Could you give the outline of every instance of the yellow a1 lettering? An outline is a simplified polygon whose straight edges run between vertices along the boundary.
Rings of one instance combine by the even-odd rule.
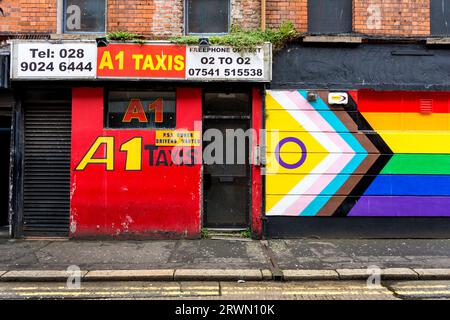
[[[110,51],[105,51],[102,56],[101,61],[99,66],[99,70],[103,70],[103,69],[107,68],[110,70],[114,70],[114,66],[111,55]]]
[[[140,171],[142,168],[142,152],[141,154],[142,146],[142,137],[137,137],[128,141],[121,146],[120,151],[122,152],[126,152],[126,156],[125,171]]]
[[[98,137],[94,143],[90,148],[78,165],[75,170],[78,171],[84,170],[89,164],[102,164],[106,165],[106,171],[114,171],[114,137]],[[94,158],[94,156],[103,144],[105,148],[105,158]]]

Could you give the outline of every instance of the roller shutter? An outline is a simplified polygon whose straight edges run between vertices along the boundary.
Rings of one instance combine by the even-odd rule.
[[[24,103],[24,155],[23,206],[23,236],[63,237],[68,236],[69,228],[70,202],[70,165],[71,143],[71,99],[70,92],[60,92],[57,96],[48,94],[46,96],[30,97]]]

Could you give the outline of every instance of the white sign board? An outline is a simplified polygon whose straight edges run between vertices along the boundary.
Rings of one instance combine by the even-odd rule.
[[[271,45],[267,43],[256,48],[242,51],[226,46],[184,46],[168,43],[148,43],[144,44],[124,43],[111,43],[107,46],[98,48],[95,41],[66,41],[62,42],[32,41],[28,42],[18,41],[12,41],[11,68],[11,80],[85,80],[108,79],[139,79],[201,81],[236,81],[267,82],[271,80],[272,64],[272,56]],[[173,65],[175,60],[179,69],[174,72]],[[102,61],[99,65],[101,69],[97,69],[97,61]],[[142,61],[141,65],[135,61]],[[142,56],[140,60],[135,59]]]
[[[72,43],[56,44],[45,42],[30,42],[28,43],[13,43],[12,70],[12,78],[15,79],[62,79],[95,79],[97,66],[97,47],[95,43]]]
[[[348,104],[349,99],[348,98],[348,93],[342,92],[333,92],[328,94],[328,100],[329,104],[334,105],[344,105]]]
[[[265,62],[265,58],[270,59],[270,57],[265,57],[265,51],[262,46],[249,51],[240,52],[230,47],[220,46],[188,46],[186,56],[187,65],[186,72],[186,78],[189,80],[199,80],[203,81],[214,80],[251,80],[260,81],[266,79],[268,71]]]

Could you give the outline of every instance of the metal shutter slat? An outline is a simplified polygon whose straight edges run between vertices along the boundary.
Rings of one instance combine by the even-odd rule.
[[[29,100],[24,103],[24,168],[23,209],[23,230],[24,236],[44,236],[49,237],[68,236],[69,230],[70,204],[70,166],[71,138],[71,107],[70,96],[67,100],[47,101],[42,99],[35,101]]]

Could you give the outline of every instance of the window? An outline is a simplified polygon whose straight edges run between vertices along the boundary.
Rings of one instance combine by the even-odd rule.
[[[450,35],[450,0],[431,0],[430,5],[430,20],[431,34],[434,35],[445,36]]]
[[[230,8],[230,0],[186,0],[186,34],[221,34],[229,32]]]
[[[308,0],[308,32],[315,34],[331,34],[348,33],[352,32],[352,0]]]
[[[63,29],[65,33],[104,33],[106,29],[105,22],[106,0],[64,0],[63,13],[64,28]]]
[[[176,95],[175,91],[110,91],[108,95],[106,111],[106,128],[113,128],[132,129],[141,128],[176,128]]]

